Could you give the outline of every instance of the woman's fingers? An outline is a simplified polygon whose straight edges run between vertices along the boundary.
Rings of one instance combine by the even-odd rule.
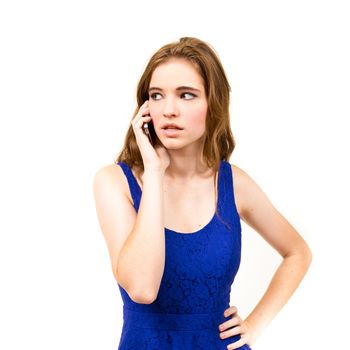
[[[246,341],[241,336],[240,340],[237,341],[228,345],[227,348],[228,349],[236,349],[241,347],[246,344]]]
[[[144,101],[146,102],[140,107],[138,112],[131,122],[133,126],[135,131],[140,129],[145,121],[149,121],[151,118],[146,115],[150,113],[149,112],[148,101]]]
[[[131,122],[135,135],[137,142],[141,152],[141,154],[144,147],[142,146],[148,143],[149,143],[149,139],[147,142],[148,137],[144,131],[143,128],[144,124],[150,122],[152,118],[151,117],[149,112],[148,101],[145,101],[143,105],[140,107],[138,112]]]
[[[236,306],[232,306],[230,307],[224,311],[224,316],[227,317],[232,314],[237,312],[237,308]]]
[[[226,339],[224,338],[230,337],[234,335],[241,334],[242,332],[242,328],[238,325],[224,332],[220,333],[220,338],[222,339]]]
[[[246,344],[251,344],[252,339],[252,335],[250,330],[246,321],[243,321],[240,317],[236,311],[236,316],[222,324],[223,328],[229,328],[229,329],[220,333],[220,338],[223,339],[237,335],[240,335],[240,339],[228,345],[226,349],[237,349],[241,347]]]
[[[239,325],[242,323],[242,320],[238,314],[236,316],[225,322],[221,324],[219,328],[221,332],[229,328],[234,326]]]
[[[140,118],[136,123],[137,128],[139,128],[139,129],[143,127],[143,124],[150,121],[151,119],[151,117],[149,116],[143,115],[145,116],[140,117]]]
[[[238,313],[237,307],[233,306],[224,311],[224,316],[227,317],[231,315],[232,315],[232,318],[227,321],[226,321],[219,325],[220,334],[220,338],[223,339],[237,335],[242,333],[242,327],[241,329],[242,320]],[[236,346],[237,341],[236,343],[230,344],[232,346]]]
[[[231,306],[223,312],[225,317],[231,316],[233,317],[219,325],[220,338],[223,339],[237,335],[240,335],[240,339],[237,341],[228,345],[226,349],[237,349],[248,343],[251,336],[247,326],[246,321],[243,321],[241,317],[238,315],[238,311],[236,306]]]
[[[152,122],[152,118],[150,115],[149,101],[147,99],[140,107],[137,113],[131,122],[132,126],[135,136],[138,147],[142,157],[144,169],[148,169],[165,170],[170,163],[170,158],[166,148],[162,145],[157,144],[155,139],[154,144],[150,136],[150,131],[146,132],[143,127],[145,123]]]

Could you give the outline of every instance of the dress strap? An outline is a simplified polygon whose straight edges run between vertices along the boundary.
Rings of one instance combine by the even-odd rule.
[[[221,199],[220,203],[223,205],[220,208],[220,214],[224,215],[225,219],[233,223],[236,228],[240,229],[240,218],[237,210],[234,193],[234,182],[232,168],[230,163],[223,160],[221,166],[221,176],[219,184],[220,186],[220,193]]]
[[[115,164],[118,164],[122,169],[127,179],[129,186],[130,191],[132,198],[134,207],[137,213],[139,208],[142,193],[141,189],[136,179],[131,170],[130,166],[124,162],[118,162]]]

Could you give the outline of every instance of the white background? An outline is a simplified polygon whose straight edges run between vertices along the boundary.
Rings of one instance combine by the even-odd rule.
[[[308,242],[313,252],[313,262],[306,276],[295,293],[253,346],[255,350],[345,349],[348,335],[349,289],[344,283],[348,280],[349,252],[349,111],[350,84],[349,11],[347,1],[316,1],[306,0],[284,1],[217,1],[208,3],[183,1],[12,1],[0,2],[0,80],[1,232],[0,253],[1,285],[0,291],[1,349],[68,349],[117,349],[122,323],[122,303],[117,284],[112,275],[108,253],[96,216],[92,188],[93,176],[100,167],[111,164],[120,150],[136,104],[135,95],[137,83],[150,56],[163,45],[184,36],[195,36],[211,44],[219,55],[231,85],[231,125],[237,144],[230,161],[243,169],[260,185],[272,202]],[[282,258],[254,231],[242,222],[243,247],[241,267],[232,286],[231,304],[237,306],[241,317],[246,317],[261,297]]]

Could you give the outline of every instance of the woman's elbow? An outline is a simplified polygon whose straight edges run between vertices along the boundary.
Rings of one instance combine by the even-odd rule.
[[[311,249],[307,243],[303,240],[302,240],[298,243],[300,244],[295,245],[293,249],[291,249],[285,254],[284,258],[291,257],[295,257],[299,259],[297,260],[303,261],[307,268],[309,267],[312,261],[313,255]]]
[[[298,254],[299,255],[300,255],[306,266],[306,269],[308,269],[311,264],[313,256],[313,254],[310,247],[309,246],[306,242],[303,242],[303,243],[299,249]]]
[[[143,292],[141,293],[133,293],[130,295],[129,295],[132,300],[137,303],[142,304],[150,304],[154,302],[156,298],[156,296],[152,293]]]

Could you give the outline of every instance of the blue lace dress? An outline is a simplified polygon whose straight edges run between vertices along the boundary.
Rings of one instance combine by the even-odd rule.
[[[123,325],[118,350],[200,350],[204,349],[217,350],[227,349],[227,345],[240,339],[240,335],[235,335],[224,339],[220,339],[218,325],[231,318],[223,315],[225,309],[230,308],[230,295],[231,287],[240,264],[241,254],[241,225],[234,198],[231,164],[221,159],[218,175],[218,197],[217,201],[219,216],[215,214],[207,225],[199,230],[192,233],[180,233],[165,227],[166,254],[164,271],[156,301],[150,304],[140,304],[132,301],[126,291],[118,284],[123,302]],[[129,166],[123,162],[118,162],[126,176],[136,212],[139,208],[142,191]],[[251,350],[247,344],[238,348],[242,350]]]

